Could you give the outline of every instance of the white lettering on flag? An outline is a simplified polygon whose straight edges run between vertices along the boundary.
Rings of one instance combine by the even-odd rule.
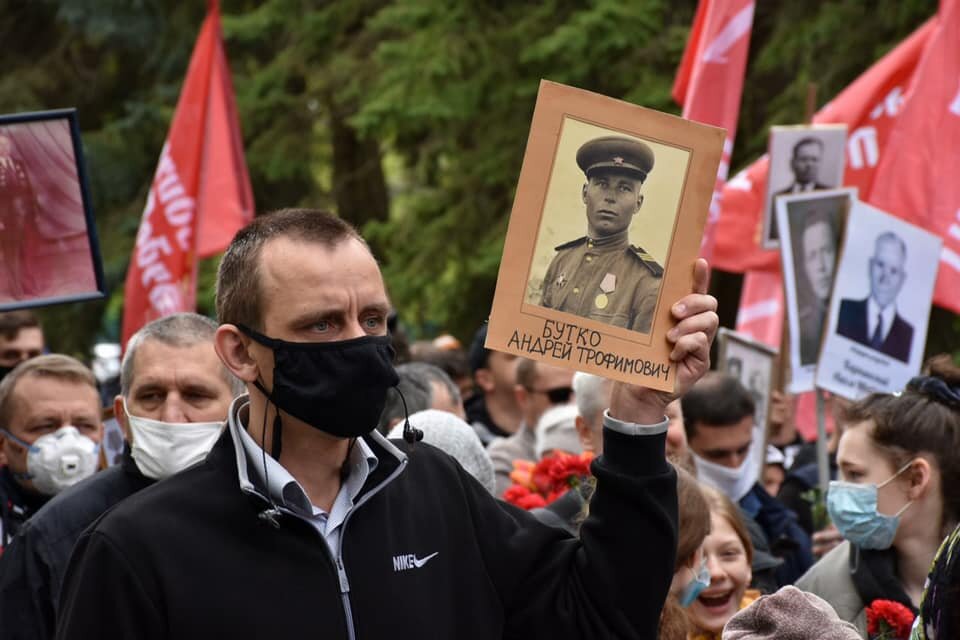
[[[754,3],[752,2],[734,16],[719,33],[716,38],[706,49],[703,56],[703,63],[716,63],[725,64],[727,60],[726,55],[739,39],[750,32],[754,10]]]
[[[941,261],[956,271],[960,273],[960,255],[947,247],[943,247],[941,254]]]
[[[874,168],[877,164],[879,159],[879,149],[877,139],[877,130],[872,126],[865,126],[857,129],[850,135],[847,144],[847,149],[848,159],[851,166],[856,169],[860,169],[867,165]]]
[[[774,316],[779,312],[780,308],[779,300],[774,299],[767,299],[739,309],[737,320],[737,326],[745,325],[757,320]]]

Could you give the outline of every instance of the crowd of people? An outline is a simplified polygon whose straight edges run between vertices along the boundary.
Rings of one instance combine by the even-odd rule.
[[[755,423],[757,396],[729,374],[709,370],[709,349],[717,327],[716,300],[706,294],[707,264],[698,261],[692,291],[674,306],[677,393],[668,394],[485,349],[485,326],[466,345],[450,335],[409,343],[396,320],[377,263],[360,234],[338,218],[312,210],[287,210],[259,217],[237,235],[221,262],[217,280],[217,321],[186,312],[148,323],[125,344],[113,405],[102,407],[103,384],[83,362],[48,350],[41,325],[29,310],[0,313],[0,638],[208,638],[212,637],[477,638],[847,639],[884,637],[953,638],[960,634],[960,576],[954,551],[960,535],[960,372],[949,357],[935,358],[904,390],[851,400],[827,398],[837,424],[828,442],[832,481],[826,496],[818,494],[814,445],[799,438],[792,396],[774,390],[767,425]],[[123,435],[123,452],[115,464],[102,453],[111,424]]]

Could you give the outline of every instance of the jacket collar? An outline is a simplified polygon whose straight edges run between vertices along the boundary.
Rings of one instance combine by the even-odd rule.
[[[228,413],[227,426],[207,457],[207,463],[235,475],[242,493],[256,496],[265,502],[269,501],[263,487],[256,485],[257,479],[251,477],[241,439],[240,431],[245,431],[243,420],[249,400],[248,394],[244,394],[234,399]],[[361,438],[366,448],[377,460],[376,466],[371,469],[357,496],[357,502],[367,493],[377,488],[400,468],[406,465],[408,456],[375,430]]]

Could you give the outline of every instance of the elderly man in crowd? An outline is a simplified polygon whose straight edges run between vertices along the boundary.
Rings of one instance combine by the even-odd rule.
[[[385,406],[376,429],[385,435],[395,426],[411,414],[430,409],[448,412],[464,420],[465,414],[458,387],[444,371],[433,365],[422,362],[409,362],[397,366],[396,371],[399,378],[399,384],[388,392]]]
[[[0,447],[8,463],[0,471],[0,546],[5,547],[26,521],[55,494],[93,474],[97,470],[99,445],[103,432],[100,404],[95,380],[91,371],[77,360],[67,356],[55,354],[36,357],[20,364],[0,382]]]
[[[212,346],[216,323],[192,312],[168,316],[146,325],[129,340],[121,369],[121,395],[115,399],[115,411],[129,443],[121,463],[60,494],[37,513],[24,526],[0,560],[0,640],[53,638],[58,593],[74,543],[88,526],[113,505],[157,481],[203,459],[221,431],[231,399],[243,391],[240,381],[221,364]]]
[[[62,591],[57,638],[298,638],[319,634],[326,638],[524,638],[653,637],[674,570],[677,519],[676,476],[663,456],[667,393],[615,383],[604,431],[604,454],[592,463],[598,485],[579,541],[494,498],[449,456],[417,442],[417,431],[408,428],[402,441],[385,440],[375,429],[388,389],[397,383],[385,324],[390,306],[377,262],[358,232],[338,218],[312,210],[289,210],[259,217],[236,235],[221,262],[217,283],[217,351],[225,365],[247,384],[249,396],[237,398],[229,411],[227,429],[204,462],[146,490],[108,512],[78,542]],[[674,302],[671,358],[681,395],[709,367],[709,346],[717,327],[716,300],[706,294],[707,265],[697,262],[692,293]]]

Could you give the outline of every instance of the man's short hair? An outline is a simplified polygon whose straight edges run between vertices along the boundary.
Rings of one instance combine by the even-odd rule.
[[[820,147],[821,153],[824,149],[824,142],[820,138],[814,137],[803,137],[793,145],[792,157],[796,157],[798,153],[800,147],[810,144],[815,144]]]
[[[121,395],[128,399],[133,383],[136,353],[145,341],[155,341],[171,347],[182,348],[190,347],[203,343],[213,344],[217,325],[213,320],[195,313],[183,312],[163,317],[149,323],[136,332],[129,340],[121,364]],[[244,383],[235,376],[221,363],[221,375],[235,396],[245,392]]]
[[[882,242],[890,242],[898,245],[902,254],[905,259],[907,252],[907,246],[903,239],[895,233],[891,231],[887,231],[878,235],[875,241],[875,246],[874,253],[876,253],[876,249]]]
[[[218,319],[222,323],[241,324],[256,330],[262,330],[263,306],[260,278],[260,256],[263,246],[272,239],[283,237],[318,243],[332,249],[348,239],[355,239],[367,246],[360,234],[347,222],[330,213],[313,209],[285,209],[259,216],[236,234],[221,261],[216,280],[216,306]]]
[[[469,377],[471,373],[466,354],[460,349],[449,350],[431,347],[422,351],[418,351],[412,358],[412,362],[422,362],[439,368],[452,380],[457,380]]]
[[[611,381],[603,377],[582,372],[576,372],[572,382],[578,414],[592,425],[597,417],[609,406],[609,388]]]
[[[75,358],[60,354],[49,354],[40,356],[28,360],[21,363],[0,382],[0,428],[7,429],[13,414],[13,393],[18,382],[27,377],[50,378],[57,380],[89,385],[94,391],[98,390],[97,383],[92,371]]]
[[[39,320],[34,313],[28,310],[17,310],[0,313],[0,336],[6,340],[12,341],[16,339],[21,329],[26,328],[40,328],[40,324]]]
[[[479,369],[487,367],[488,362],[491,351],[484,346],[487,334],[487,329],[488,325],[484,323],[475,334],[468,351],[468,359],[471,372],[474,373]]]
[[[526,358],[521,358],[517,364],[516,373],[516,383],[528,391],[532,391],[536,385],[537,373],[537,361]]]
[[[749,416],[754,416],[755,404],[748,390],[734,377],[728,374],[716,372],[709,372],[682,397],[681,402],[685,429],[688,440],[693,439],[697,422],[713,426],[733,426]]]

